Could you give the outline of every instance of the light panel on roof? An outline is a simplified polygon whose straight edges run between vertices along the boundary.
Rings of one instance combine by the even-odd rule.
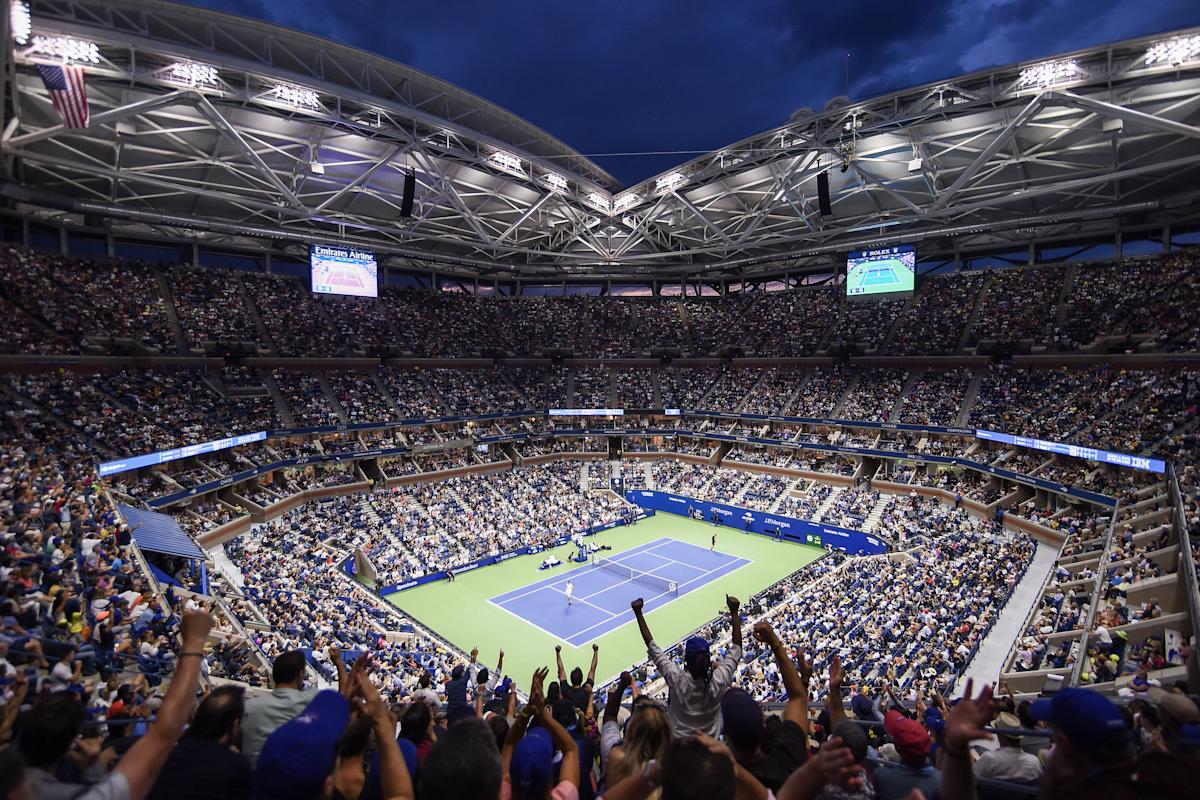
[[[553,191],[563,194],[567,193],[568,189],[568,182],[566,178],[560,174],[553,172],[547,172],[542,177],[543,183]]]
[[[612,214],[612,205],[608,198],[598,192],[593,191],[584,196],[584,200],[588,205],[606,214]]]
[[[1200,34],[1188,37],[1182,37],[1156,42],[1147,49],[1144,60],[1147,65],[1164,64],[1175,66],[1185,63],[1194,59],[1200,54]]]
[[[316,109],[321,108],[320,96],[316,91],[302,87],[288,84],[277,84],[273,87],[272,92],[276,99],[297,108]]]
[[[192,87],[215,87],[219,85],[217,69],[212,65],[189,61],[178,61],[171,65],[168,70],[169,78],[174,81]]]
[[[33,39],[30,51],[35,54],[57,58],[67,62],[81,62],[97,64],[101,61],[98,46],[93,42],[72,37],[36,35]]]
[[[29,5],[23,0],[14,0],[10,5],[10,25],[13,41],[22,46],[27,45],[32,34],[32,20]]]
[[[681,172],[677,170],[667,173],[656,180],[656,192],[660,193],[670,191],[686,182],[686,176]]]
[[[1074,59],[1044,62],[1022,69],[1017,84],[1020,88],[1044,88],[1076,79],[1080,71],[1077,63]]]
[[[521,159],[517,156],[509,152],[502,150],[497,150],[488,155],[487,160],[490,165],[500,170],[514,175],[520,177],[524,177],[523,165]]]
[[[618,212],[628,209],[640,202],[640,196],[632,192],[628,192],[619,196],[614,200],[613,205],[614,210]]]

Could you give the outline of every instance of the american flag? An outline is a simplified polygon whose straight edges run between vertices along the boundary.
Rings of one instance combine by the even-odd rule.
[[[67,128],[81,129],[88,127],[89,111],[85,85],[85,73],[82,67],[71,65],[37,65],[36,68],[49,93],[54,106]]]

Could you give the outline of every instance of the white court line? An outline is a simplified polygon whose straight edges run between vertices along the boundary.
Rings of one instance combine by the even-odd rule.
[[[619,612],[615,613],[587,601],[586,597],[574,596],[572,599],[592,607],[609,615],[609,617],[616,616]],[[543,587],[566,596],[565,591],[552,586],[548,587]]]
[[[514,595],[505,594],[496,596],[505,596],[504,603],[524,597],[546,588],[552,588],[557,581],[553,576],[527,587],[527,591]],[[593,564],[586,564],[575,568],[564,574],[564,576],[583,576],[596,571],[599,567]],[[634,552],[625,551],[618,555],[636,555],[642,552],[648,552],[656,547],[662,546],[674,540],[667,539],[644,550],[638,550]]]
[[[503,611],[511,615],[515,618],[540,630],[541,630],[557,640],[567,641],[560,633],[553,632],[543,627],[537,623],[516,613],[502,605],[494,602],[490,598],[488,602]],[[610,621],[606,619],[604,622]]]
[[[609,623],[615,618],[621,616],[627,612],[632,614],[632,609],[624,609],[623,611],[613,615],[609,618],[579,631],[565,639],[568,643],[580,636],[602,625]],[[681,590],[682,587],[701,579],[714,572],[716,572],[725,567],[729,566],[729,562],[719,567],[715,568],[699,576],[684,583],[677,583],[677,590]],[[753,562],[747,559],[742,559],[734,557],[744,562],[734,569],[729,571],[726,575],[733,574]],[[648,603],[670,593],[669,591],[664,591],[643,602]],[[633,581],[626,581],[620,584],[615,584],[604,591],[615,588]],[[677,598],[682,595],[682,591],[676,591]],[[572,645],[577,647],[581,645]]]

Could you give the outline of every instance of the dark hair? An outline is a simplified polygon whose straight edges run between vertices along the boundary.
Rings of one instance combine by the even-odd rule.
[[[275,659],[272,671],[272,677],[276,686],[298,682],[304,673],[306,662],[305,656],[301,651],[293,650],[282,654]]]
[[[498,797],[502,778],[501,761],[493,729],[477,718],[470,718],[450,727],[430,749],[420,768],[417,790],[417,800],[473,800]]]
[[[485,721],[495,736],[497,748],[502,749],[504,741],[507,735],[510,726],[506,718],[503,714],[494,714]]]
[[[583,673],[581,667],[575,667],[570,674],[570,681],[572,686],[577,687],[581,686],[583,682]]]
[[[363,715],[354,718],[343,731],[335,746],[335,752],[338,758],[351,758],[356,756],[361,757],[367,750],[374,724],[369,717]]]
[[[202,701],[195,714],[187,733],[191,737],[203,740],[216,741],[232,733],[235,725],[245,713],[244,687],[228,685],[217,688]]]
[[[483,667],[478,670],[476,677],[477,684],[481,686],[487,684],[489,677],[489,673],[486,667]]]
[[[25,762],[18,748],[14,746],[10,746],[0,751],[0,796],[7,797],[23,785],[26,778]]]
[[[734,796],[734,764],[726,758],[713,754],[695,736],[672,739],[663,757],[661,767],[662,800],[731,800]]]
[[[22,728],[19,744],[22,753],[30,767],[50,767],[65,755],[80,732],[86,717],[86,710],[73,693],[59,693],[43,697],[31,710]]]
[[[702,652],[685,653],[684,662],[685,670],[697,681],[704,683],[708,683],[711,678],[713,671],[710,654]]]
[[[432,714],[428,705],[424,702],[419,701],[410,705],[403,714],[400,721],[401,726],[400,737],[410,740],[415,744],[419,744],[427,738],[429,725],[432,719]]]

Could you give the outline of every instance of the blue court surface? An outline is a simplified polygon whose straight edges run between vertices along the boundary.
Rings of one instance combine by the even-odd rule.
[[[639,597],[643,597],[645,612],[662,607],[678,597],[703,586],[748,564],[749,560],[715,551],[670,538],[662,538],[615,554],[601,553],[620,565],[651,577],[633,577],[590,563],[513,591],[490,598],[490,602],[575,647],[581,646],[633,620],[630,602]],[[574,585],[573,604],[567,605],[565,589],[568,578]],[[677,592],[672,592],[665,582],[674,583]]]
[[[884,266],[869,269],[859,284],[864,286],[887,285],[896,284],[900,283],[900,279],[895,270],[892,266]]]

